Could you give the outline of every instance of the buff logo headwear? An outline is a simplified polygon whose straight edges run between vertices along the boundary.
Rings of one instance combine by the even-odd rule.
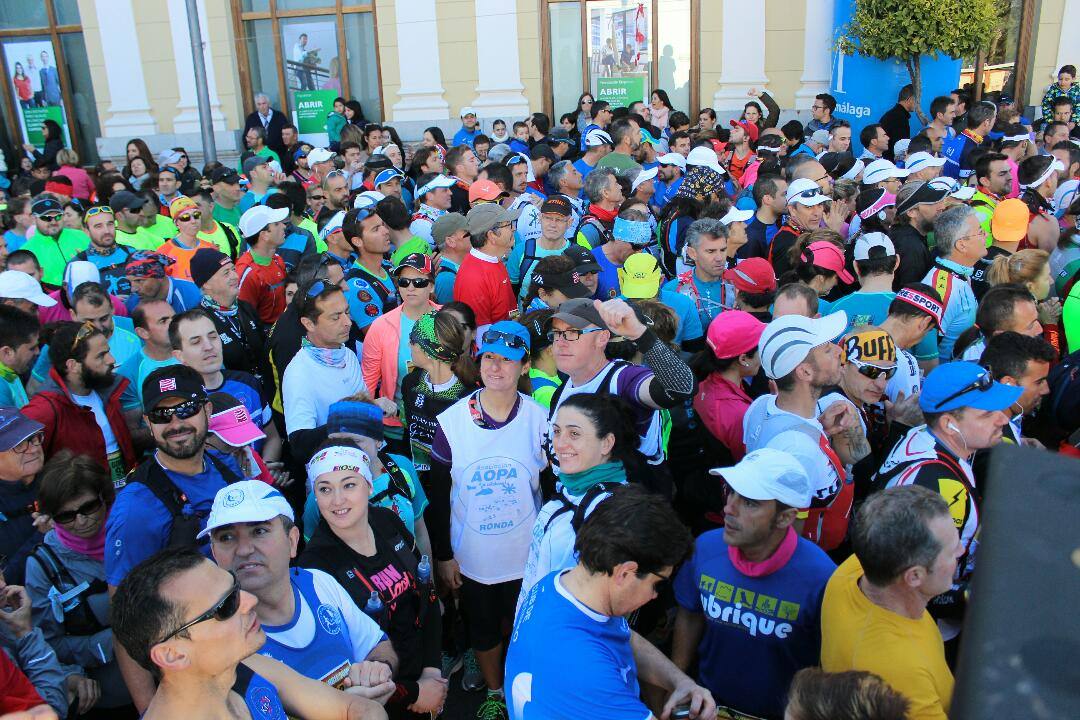
[[[876,329],[869,329],[850,334],[844,341],[844,347],[847,360],[869,363],[896,362],[896,349],[894,341],[889,334],[884,331]]]
[[[129,260],[125,267],[125,275],[135,277],[164,278],[166,274],[166,268],[176,262],[175,258],[152,251],[136,251],[130,255]]]
[[[636,246],[648,245],[652,238],[652,233],[650,223],[646,221],[634,221],[619,217],[615,217],[612,235],[617,239],[624,241]]]
[[[907,303],[923,310],[929,314],[934,318],[936,326],[940,329],[943,320],[944,310],[942,304],[935,299],[923,293],[911,288],[901,288],[896,294],[896,299]]]
[[[341,471],[349,471],[358,473],[366,479],[369,485],[372,483],[372,473],[370,467],[370,458],[364,451],[352,447],[336,445],[322,449],[313,456],[306,466],[309,487],[313,487],[317,479],[324,474]]]
[[[424,353],[436,360],[446,363],[453,363],[461,355],[440,342],[437,336],[435,325],[436,311],[431,311],[422,316],[416,322],[410,332],[409,342],[418,345]]]

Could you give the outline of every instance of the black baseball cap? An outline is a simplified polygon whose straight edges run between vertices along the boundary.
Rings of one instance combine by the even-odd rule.
[[[541,158],[545,158],[552,162],[557,162],[560,158],[553,150],[549,144],[545,143],[539,143],[531,148],[529,155],[531,160],[536,160]]]
[[[128,190],[119,190],[111,196],[109,205],[115,214],[123,210],[130,210],[132,211],[141,210],[146,203],[145,198],[140,196],[133,192]]]
[[[534,270],[531,276],[531,282],[539,288],[551,291],[559,291],[570,299],[589,298],[592,294],[581,281],[580,273],[576,269],[560,273],[544,273]]]
[[[593,300],[588,298],[576,298],[568,300],[560,305],[556,313],[549,318],[548,327],[554,319],[559,319],[575,328],[584,329],[592,325],[608,331],[608,328],[595,306]]]
[[[575,270],[581,274],[599,272],[600,266],[592,252],[580,245],[573,243],[562,253],[571,259],[575,262]]]
[[[240,181],[240,176],[235,170],[229,167],[222,166],[213,170],[210,175],[211,184],[216,184],[220,182],[224,182],[230,184],[238,184]]]
[[[569,200],[564,196],[557,194],[547,196],[540,208],[540,213],[551,213],[567,217],[573,216],[573,209]]]
[[[63,207],[59,201],[51,197],[39,197],[31,204],[31,213],[37,217],[54,213],[62,213]]]
[[[568,132],[562,128],[556,128],[551,131],[548,136],[548,143],[552,145],[559,143],[564,143],[570,145],[574,144]]]
[[[159,368],[150,373],[143,382],[142,388],[144,413],[152,410],[163,400],[169,398],[178,398],[184,400],[209,400],[203,385],[202,376],[193,369],[187,366],[177,364]]]

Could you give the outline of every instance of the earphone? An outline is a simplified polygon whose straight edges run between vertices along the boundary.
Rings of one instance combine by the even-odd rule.
[[[948,429],[953,431],[959,435],[965,446],[965,454],[970,454],[970,448],[963,434],[957,426],[951,421],[949,421],[946,426]]]

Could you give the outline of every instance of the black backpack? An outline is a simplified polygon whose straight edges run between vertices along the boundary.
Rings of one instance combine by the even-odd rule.
[[[90,582],[77,583],[68,569],[64,566],[51,548],[43,543],[36,546],[28,557],[34,559],[42,569],[51,587],[62,594],[83,588],[61,604],[58,597],[54,604],[62,606],[62,623],[66,633],[73,636],[83,636],[92,635],[107,628],[98,621],[88,603],[89,596],[102,594],[108,592],[108,585],[104,580],[96,579]]]
[[[571,525],[575,534],[579,531],[592,506],[598,501],[602,502],[621,483],[608,483],[600,482],[588,489],[576,506],[570,502],[562,492],[558,493],[555,498],[562,504],[549,518],[544,528],[544,532],[547,532],[554,520],[567,512],[572,512]]]
[[[185,513],[183,509],[188,501],[187,497],[169,478],[155,458],[151,457],[130,473],[126,483],[140,483],[146,486],[170,513],[172,520],[166,548],[197,547],[201,544],[196,537],[200,530],[202,521],[208,513]],[[212,453],[207,452],[204,457],[209,460],[228,486],[244,479],[235,474],[226,464],[214,457]]]

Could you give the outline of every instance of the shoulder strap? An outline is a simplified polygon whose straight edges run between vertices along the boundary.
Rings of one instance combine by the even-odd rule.
[[[609,496],[614,488],[618,486],[618,483],[607,483],[601,482],[589,488],[576,507],[574,508],[571,520],[571,524],[575,534],[579,531],[582,524],[586,518],[593,504],[601,500],[601,502]]]
[[[536,240],[533,236],[525,239],[522,257],[518,267],[518,272],[519,282],[524,283],[525,280],[524,273],[531,261],[537,260],[536,253]]]
[[[187,501],[187,497],[168,477],[154,457],[151,457],[140,466],[130,473],[127,482],[132,483],[136,482],[145,485],[164,506],[174,518],[181,515],[183,507]]]
[[[73,578],[60,561],[53,550],[43,543],[39,543],[31,552],[30,557],[37,561],[44,572],[50,584],[58,590],[62,587],[72,587],[76,584]]]
[[[374,504],[391,495],[398,494],[410,501],[413,499],[413,493],[410,487],[406,473],[400,466],[385,450],[380,450],[376,455],[383,465],[389,477],[388,485],[386,489],[372,496],[368,502]]]
[[[219,473],[227,485],[242,481],[243,479],[235,473],[222,461],[216,458],[213,453],[206,452],[205,456]]]

